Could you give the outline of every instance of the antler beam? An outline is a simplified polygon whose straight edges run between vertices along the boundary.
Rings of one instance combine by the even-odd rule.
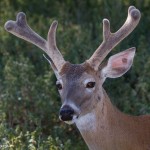
[[[16,18],[16,21],[12,21],[12,20],[6,22],[5,25],[5,29],[9,32],[20,38],[21,38],[35,45],[44,51],[51,59],[59,71],[62,67],[64,65],[65,61],[63,57],[59,51],[56,45],[56,33],[57,23],[55,20],[52,24],[49,30],[48,37],[48,42],[32,30],[28,25],[26,19],[26,15],[22,12],[18,13],[18,14]]]
[[[128,10],[128,16],[124,24],[117,32],[113,33],[111,33],[110,28],[110,24],[109,20],[105,19],[103,21],[103,40],[102,44],[98,47],[89,60],[86,61],[93,67],[93,68],[97,70],[99,66],[104,59],[113,48],[121,41],[126,37],[132,32],[139,22],[141,16],[140,11],[133,6],[130,6]]]

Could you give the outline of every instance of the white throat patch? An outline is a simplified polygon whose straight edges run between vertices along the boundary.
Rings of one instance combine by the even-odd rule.
[[[92,111],[92,113],[89,113],[83,116],[82,116],[75,120],[75,122],[79,130],[83,131],[84,130],[92,130],[96,129],[96,120],[95,115]]]

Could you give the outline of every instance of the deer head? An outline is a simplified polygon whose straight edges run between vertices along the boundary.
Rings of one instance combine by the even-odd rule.
[[[121,28],[115,33],[111,33],[109,20],[105,19],[103,21],[103,40],[102,44],[98,47],[92,56],[82,64],[72,64],[69,62],[65,61],[63,57],[58,49],[56,45],[56,37],[55,37],[57,25],[56,21],[53,22],[49,30],[48,34],[47,41],[34,32],[28,25],[26,21],[26,17],[24,13],[18,13],[16,21],[8,21],[5,25],[5,29],[9,32],[27,41],[32,43],[42,49],[50,58],[45,57],[49,62],[57,78],[56,84],[61,97],[62,102],[62,106],[60,110],[60,114],[59,116],[61,120],[67,123],[71,124],[77,121],[81,117],[92,111],[103,97],[103,90],[102,86],[106,78],[116,78],[121,76],[129,70],[132,64],[135,53],[135,48],[130,48],[124,51],[110,57],[105,65],[101,65],[103,60],[114,47],[121,41],[130,34],[137,25],[140,19],[140,12],[134,6],[130,6],[128,10],[128,16],[125,22]]]

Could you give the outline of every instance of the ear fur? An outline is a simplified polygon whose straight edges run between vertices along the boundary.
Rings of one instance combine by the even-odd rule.
[[[116,78],[121,76],[127,72],[131,67],[133,62],[133,60],[135,53],[135,49],[134,47],[129,49],[128,49],[124,51],[114,55],[110,57],[107,64],[102,70],[102,74],[104,78]]]
[[[48,61],[54,72],[57,79],[59,79],[59,77],[60,77],[57,69],[53,62],[50,58],[47,58],[43,53],[44,58]]]

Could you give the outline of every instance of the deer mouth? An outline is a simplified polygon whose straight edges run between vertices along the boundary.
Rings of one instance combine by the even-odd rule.
[[[75,115],[74,115],[72,119],[72,120],[63,121],[65,122],[65,123],[70,125],[74,124],[77,120],[79,116]]]
[[[64,121],[65,123],[70,125],[74,124],[74,121],[70,120],[72,121]]]

